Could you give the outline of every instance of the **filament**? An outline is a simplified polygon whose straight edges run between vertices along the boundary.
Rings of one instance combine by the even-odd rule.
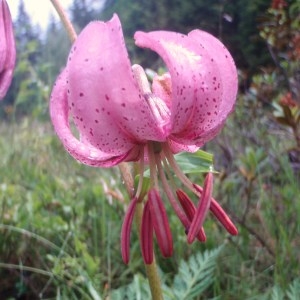
[[[187,217],[182,210],[178,204],[174,195],[168,184],[167,179],[165,175],[164,171],[162,167],[160,155],[156,153],[155,157],[158,170],[160,178],[162,182],[163,188],[174,210],[181,221],[185,226],[190,223]]]
[[[141,154],[140,153],[141,157],[139,164],[139,179],[136,195],[136,196],[138,199],[140,195],[142,190],[144,174],[144,170],[145,166],[144,161],[144,147],[142,147]]]

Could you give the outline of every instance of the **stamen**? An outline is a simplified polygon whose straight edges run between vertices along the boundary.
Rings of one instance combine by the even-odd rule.
[[[231,235],[236,235],[238,234],[238,230],[234,224],[232,222],[226,213],[218,203],[215,199],[212,198],[210,209],[212,212],[224,227]]]
[[[136,64],[134,64],[133,66],[132,64],[132,69],[134,77],[137,82],[139,89],[140,90],[142,94],[150,94],[151,92],[151,90],[150,85],[148,81],[147,76],[144,70],[140,65]]]
[[[231,220],[230,219],[228,215],[213,197],[211,200],[210,210],[215,216],[227,231],[228,233],[232,235],[236,235],[238,234],[238,230]],[[194,185],[197,190],[201,193],[203,192],[203,188],[197,185]]]
[[[153,224],[151,216],[151,214],[149,206],[149,201],[147,201],[144,207],[143,212],[140,234],[141,240],[141,245],[140,243],[142,254],[145,264],[151,264],[153,261]]]
[[[148,81],[147,76],[143,68],[139,65],[136,64],[132,66],[132,70],[140,91],[147,102],[155,120],[156,120],[158,126],[164,130],[166,130],[166,127],[170,122],[171,111],[163,100],[157,96],[152,93],[149,82]]]
[[[136,193],[136,197],[139,198],[142,190],[144,174],[144,148],[143,146],[140,155],[141,158],[139,162],[139,180],[137,189]],[[140,202],[143,199],[139,199]]]
[[[187,216],[190,221],[192,221],[194,217],[196,210],[196,208],[194,204],[187,195],[187,194],[182,191],[180,189],[176,191],[177,196],[181,205]]]
[[[156,155],[155,157],[158,170],[159,174],[162,184],[164,190],[176,214],[186,229],[188,226],[189,228],[190,222],[185,214],[180,207],[169,185],[168,184],[167,179],[165,175],[164,171],[162,167],[160,155]]]
[[[161,252],[164,257],[168,257],[172,256],[173,248],[173,244],[171,231],[168,220],[167,214],[161,198],[157,190],[151,189],[148,194],[148,202],[150,206],[151,216],[152,221],[159,248],[160,248]]]
[[[213,183],[213,177],[212,173],[208,173],[205,180],[203,190],[197,210],[190,227],[187,238],[188,243],[192,243],[199,232],[202,226],[210,206],[212,193]]]
[[[189,179],[182,171],[179,167],[172,153],[171,152],[167,143],[166,142],[163,146],[163,152],[165,155],[168,162],[173,169],[175,173],[182,183],[189,189],[194,192],[197,196],[201,196],[203,192],[203,188],[198,185],[192,183]],[[232,235],[236,235],[238,234],[238,230],[237,229],[226,213],[214,198],[211,198],[210,210],[220,222],[228,232]]]
[[[158,182],[156,165],[155,160],[154,147],[152,142],[148,142],[147,147],[148,145],[148,153],[150,172],[150,185],[151,187],[155,187],[158,191],[159,190],[159,186]]]
[[[167,143],[164,143],[163,146],[163,151],[165,155],[168,162],[172,168],[174,172],[177,176],[180,181],[190,190],[194,192],[195,192],[195,189],[192,182],[190,180],[182,171],[175,160],[172,152],[171,152],[169,147]]]
[[[137,202],[138,202],[138,198],[134,197],[131,201],[125,215],[121,231],[121,252],[123,260],[125,264],[128,264],[130,257],[130,240],[131,230],[133,219],[134,214]]]
[[[178,199],[190,222],[192,222],[196,213],[196,208],[194,204],[190,199],[186,193],[179,189],[176,192]],[[206,235],[203,227],[202,226],[197,236],[197,239],[201,242],[205,242],[206,240]],[[190,226],[186,228],[186,234],[188,234],[190,227]]]
[[[154,117],[160,125],[161,127],[165,126],[169,124],[171,113],[170,109],[167,106],[164,101],[157,96],[151,93],[147,93],[143,95],[145,98],[151,110]]]

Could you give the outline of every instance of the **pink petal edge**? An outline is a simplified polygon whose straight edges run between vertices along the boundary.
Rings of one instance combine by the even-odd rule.
[[[4,98],[10,86],[13,76],[16,60],[16,49],[13,29],[13,25],[11,15],[6,0],[1,0],[0,13],[0,35],[1,39],[0,48],[0,101]]]
[[[176,136],[181,137],[181,133],[187,130],[189,134],[191,133],[189,128],[193,128],[193,124],[201,125],[204,128],[209,126],[218,110],[221,99],[220,73],[216,62],[211,61],[210,53],[189,36],[173,32],[159,31],[146,33],[142,32],[136,32],[134,37],[138,46],[149,48],[157,53],[162,57],[166,64],[171,77],[172,83],[171,132],[174,140]]]
[[[233,111],[236,100],[238,88],[238,80],[237,69],[235,65],[234,61],[228,49],[224,46],[222,42],[212,35],[204,31],[198,30],[193,30],[187,35],[192,38],[197,42],[201,44],[210,54],[212,58],[217,64],[220,72],[222,85],[222,92],[221,101],[218,113],[215,117],[212,124],[207,132],[198,131],[199,138],[194,141],[196,145],[201,146],[216,136],[222,128],[229,114]]]
[[[52,91],[50,102],[50,116],[55,130],[67,151],[76,159],[83,163],[91,166],[108,167],[113,166],[126,159],[130,154],[130,152],[125,152],[118,156],[113,156],[109,153],[105,153],[91,145],[82,142],[77,139],[70,130],[69,119],[69,113],[67,97],[67,72],[65,68],[57,79]]]
[[[74,44],[70,53],[67,66],[69,74],[69,96],[72,114],[77,128],[85,138],[91,144],[106,152],[114,152],[115,155],[119,155],[118,150],[124,151],[128,144],[140,144],[150,140],[162,141],[166,138],[156,125],[147,102],[139,90],[131,68],[119,18],[115,14],[110,21],[106,22],[95,21],[88,24],[79,35]],[[110,139],[109,145],[106,140]]]

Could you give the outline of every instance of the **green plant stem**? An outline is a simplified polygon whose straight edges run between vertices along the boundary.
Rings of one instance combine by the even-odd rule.
[[[162,300],[163,298],[161,284],[155,259],[155,255],[151,264],[145,264],[146,273],[148,278],[152,299],[157,300]],[[143,210],[143,203],[139,202],[137,205],[135,215],[135,221],[138,229],[140,229],[141,225]]]
[[[73,26],[71,22],[65,12],[59,0],[50,0],[58,14],[61,20],[64,25],[72,43],[76,40],[77,36],[77,35]]]
[[[152,297],[152,299],[157,300],[162,300],[163,298],[161,284],[155,259],[155,255],[152,264],[145,264],[145,267],[147,276]],[[118,165],[123,178],[125,186],[130,197],[134,196],[133,195],[134,187],[134,181],[132,176],[131,169],[128,163],[122,163]],[[143,210],[143,203],[139,202],[137,205],[135,215],[135,220],[138,230],[140,230],[142,218]]]

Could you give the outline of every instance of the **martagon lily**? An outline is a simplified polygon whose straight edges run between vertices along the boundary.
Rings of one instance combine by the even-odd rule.
[[[188,243],[192,243],[196,237],[201,242],[206,240],[203,224],[209,209],[231,235],[236,235],[238,231],[225,212],[212,196],[213,173],[209,172],[205,180],[203,188],[192,183],[180,169],[173,155],[182,151],[194,152],[218,134],[223,126],[227,117],[233,110],[237,92],[237,71],[231,55],[221,42],[211,35],[201,30],[195,30],[186,35],[168,31],[136,32],[134,38],[137,46],[148,48],[158,53],[165,62],[168,72],[162,75],[155,75],[150,85],[142,66],[130,64],[119,19],[115,14],[109,22],[91,22],[80,34],[72,46],[66,66],[57,79],[52,92],[50,106],[50,114],[56,132],[68,152],[81,163],[98,167],[110,167],[122,162],[139,162],[140,166],[139,184],[126,212],[121,232],[121,249],[124,262],[128,264],[131,225],[137,203],[143,200],[142,186],[145,165],[149,165],[150,173],[150,185],[147,192],[141,226],[141,249],[145,263],[150,264],[153,260],[153,234],[155,234],[162,255],[166,257],[172,255],[173,248],[171,231],[161,193],[162,189],[186,231]],[[175,181],[169,179],[172,175],[176,176],[190,192],[194,193],[199,200],[197,207],[185,192],[173,185]],[[71,131],[69,121],[71,117],[79,133],[79,140]]]
[[[0,100],[2,100],[6,94],[9,87],[11,83],[13,76],[13,72],[15,67],[16,57],[16,52],[15,41],[14,37],[12,20],[8,5],[5,0],[0,0]]]

